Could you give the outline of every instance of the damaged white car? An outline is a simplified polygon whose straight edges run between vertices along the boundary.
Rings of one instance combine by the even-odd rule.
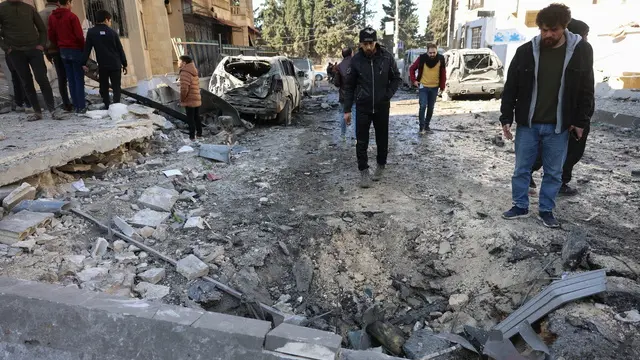
[[[504,88],[504,71],[503,64],[495,53],[490,49],[485,48],[481,49],[463,49],[451,50],[444,53],[446,63],[447,75],[446,87],[442,94],[443,100],[449,100],[461,95],[480,95],[484,94],[493,96],[499,98]]]
[[[302,93],[294,65],[287,57],[262,57],[230,56],[223,59],[216,68],[210,80],[209,91],[225,100],[235,107],[239,113],[264,120],[277,119],[280,124],[287,125],[291,124],[292,113],[300,108]]]

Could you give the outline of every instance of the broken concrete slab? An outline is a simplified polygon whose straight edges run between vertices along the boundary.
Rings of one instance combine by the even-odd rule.
[[[155,285],[163,279],[166,273],[165,269],[163,268],[153,268],[148,270],[147,270],[142,273],[138,274],[139,278],[144,281]]]
[[[183,227],[185,229],[190,229],[195,228],[204,229],[204,221],[202,217],[196,216],[197,217],[192,217],[188,218]]]
[[[130,221],[133,225],[141,227],[149,227],[156,228],[169,218],[170,213],[166,212],[160,212],[149,209],[143,209],[135,214]]]
[[[154,186],[146,189],[138,200],[139,204],[153,210],[170,212],[179,197],[179,193],[173,189],[168,189],[157,186]]]
[[[413,333],[404,344],[403,348],[406,356],[410,359],[421,359],[426,356],[448,348],[451,346],[449,341],[436,337],[432,331],[424,330],[418,330]],[[446,360],[446,357],[442,358]]]
[[[293,271],[296,282],[296,285],[299,292],[306,292],[309,290],[311,283],[313,279],[313,275],[314,269],[312,260],[308,256],[304,255],[299,258],[299,260],[293,265]]]
[[[34,233],[38,227],[44,226],[49,223],[54,216],[52,213],[38,213],[27,211],[23,211],[9,216],[8,216],[0,220],[0,242],[9,245],[23,240],[28,236]]]
[[[76,275],[79,281],[83,283],[95,280],[107,276],[109,272],[108,268],[96,267],[94,268],[89,268],[84,270],[80,272]]]
[[[640,264],[629,258],[621,255],[619,256],[610,256],[591,253],[588,258],[588,262],[591,267],[597,269],[606,269],[607,275],[618,275],[633,279],[637,279],[640,272]]]
[[[469,296],[465,294],[455,294],[450,296],[449,301],[449,305],[454,311],[458,311],[467,304],[469,300]]]
[[[176,271],[182,275],[190,281],[195,279],[199,277],[206,276],[209,271],[208,265],[203,262],[194,255],[191,254],[186,257],[178,261],[176,265]]]
[[[11,245],[13,247],[22,249],[30,253],[32,252],[34,247],[35,247],[36,243],[35,239],[28,239],[30,240],[25,240],[17,242]]]
[[[36,200],[23,200],[11,210],[14,214],[21,211],[28,210],[34,212],[41,212],[59,214],[64,210],[68,210],[70,206],[69,202],[65,201],[60,201],[52,199],[40,199]]]
[[[127,105],[127,110],[132,113],[138,115],[149,115],[154,113],[156,111],[153,108],[138,104],[132,104],[128,106]]]
[[[107,254],[108,247],[109,243],[106,239],[98,237],[92,249],[91,257],[96,258],[100,258]]]
[[[18,185],[10,185],[12,186],[8,186],[0,187],[0,202],[1,202],[11,193],[19,187]]]
[[[215,306],[219,302],[223,299],[223,294],[217,290],[215,284],[206,281],[200,280],[196,280],[189,288],[187,292],[188,297],[194,301],[205,307]]]
[[[2,205],[5,209],[10,210],[24,200],[34,200],[36,193],[36,188],[25,182],[15,189],[4,198],[2,202]]]
[[[328,360],[333,360],[340,349],[342,340],[341,336],[313,329],[301,327],[283,323],[271,331],[266,336],[265,349],[289,355],[300,356],[307,359]]]
[[[143,299],[150,300],[157,300],[161,299],[166,296],[170,294],[170,288],[167,286],[157,285],[147,282],[141,282],[135,286],[134,290],[141,295]]]
[[[222,145],[202,144],[200,147],[199,156],[212,160],[226,163],[230,163],[230,159],[231,147],[226,145]]]
[[[564,245],[562,251],[562,257],[564,266],[573,270],[579,266],[585,258],[589,249],[586,239],[586,234],[581,229],[577,229],[570,232]]]
[[[128,224],[125,220],[117,216],[116,215],[113,219],[114,225],[126,236],[131,237],[135,233],[135,229]]]

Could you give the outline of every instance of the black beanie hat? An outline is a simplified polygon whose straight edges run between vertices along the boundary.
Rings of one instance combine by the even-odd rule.
[[[359,39],[360,43],[369,42],[376,42],[377,40],[377,34],[376,30],[370,27],[367,27],[360,31],[359,35]]]

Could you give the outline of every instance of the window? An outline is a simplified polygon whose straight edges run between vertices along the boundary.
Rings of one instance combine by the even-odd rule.
[[[481,45],[482,27],[476,27],[472,28],[472,41],[471,48],[474,49],[478,49],[482,46]]]
[[[482,69],[490,67],[490,56],[487,54],[468,54],[464,55],[464,59],[465,67],[470,70]]]
[[[530,28],[537,27],[536,20],[539,10],[535,10],[531,11],[526,11],[525,21],[525,25]]]
[[[469,0],[469,9],[472,10],[484,7],[484,0]]]
[[[128,29],[124,9],[123,0],[85,0],[85,8],[87,11],[87,19],[94,24],[96,23],[95,18],[96,12],[100,10],[107,10],[112,16],[112,27],[118,32],[120,37],[128,37]]]
[[[183,14],[192,14],[193,12],[193,7],[192,0],[182,0],[182,4]]]

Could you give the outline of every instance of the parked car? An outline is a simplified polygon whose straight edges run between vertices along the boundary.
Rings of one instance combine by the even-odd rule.
[[[297,78],[295,67],[291,60],[282,56],[270,57],[228,56],[224,58],[217,66],[210,80],[209,91],[225,100],[235,107],[241,114],[253,116],[258,119],[277,119],[280,124],[290,125],[293,111],[299,110],[302,96],[302,90]]]
[[[315,87],[315,82],[316,80],[314,74],[313,65],[310,59],[306,58],[291,58],[291,60],[298,69],[305,72],[304,76],[303,85],[303,91],[305,94],[312,95]]]
[[[502,63],[496,54],[491,49],[485,48],[480,49],[458,49],[448,51],[444,54],[447,68],[447,80],[445,89],[442,93],[443,100],[448,100],[460,95],[471,94],[486,94],[499,98],[503,92],[504,86],[504,68]]]
[[[314,71],[314,73],[315,83],[320,82],[327,79],[327,73],[323,71]]]
[[[411,66],[419,56],[427,52],[427,49],[420,48],[422,49],[410,49],[406,50],[405,54],[404,59],[399,61],[398,65],[404,85],[410,88],[415,87],[412,83],[410,78],[409,69]],[[445,50],[442,48],[438,48],[438,54],[444,54]]]

